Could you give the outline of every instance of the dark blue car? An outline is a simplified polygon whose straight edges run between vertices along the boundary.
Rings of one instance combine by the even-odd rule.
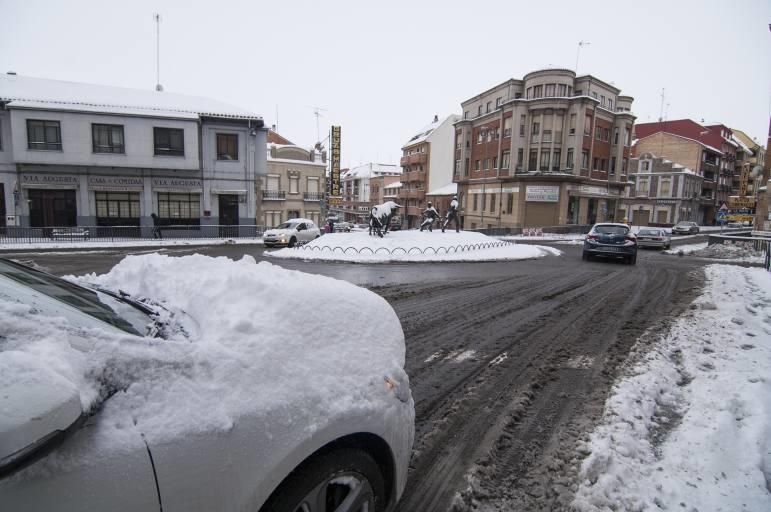
[[[586,260],[596,257],[622,259],[631,264],[635,264],[638,247],[636,237],[628,225],[617,223],[600,223],[594,225],[586,237],[584,242],[582,259]]]

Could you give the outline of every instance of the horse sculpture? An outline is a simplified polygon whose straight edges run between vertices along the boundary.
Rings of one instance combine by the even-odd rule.
[[[391,218],[398,213],[398,209],[402,207],[393,201],[388,201],[382,204],[373,206],[370,213],[369,224],[369,235],[373,235],[375,233],[382,238],[389,230]]]

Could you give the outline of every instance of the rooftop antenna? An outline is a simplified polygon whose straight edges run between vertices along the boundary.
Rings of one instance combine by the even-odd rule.
[[[590,42],[581,40],[578,43],[576,60],[575,71],[576,75],[578,75],[578,67],[580,51],[583,46],[587,46],[591,44]]]
[[[156,23],[156,78],[157,78],[155,87],[156,91],[161,92],[163,91],[163,87],[160,83],[160,27],[161,17],[159,13],[154,13],[154,19]]]
[[[320,113],[327,111],[327,109],[316,106],[312,106],[310,107],[314,109],[314,116],[316,117],[317,137],[317,141],[321,141],[320,137],[319,118],[323,116],[324,115]]]
[[[666,89],[662,88],[661,95],[661,105],[660,110],[659,122],[660,124],[663,120],[664,116],[664,110],[665,94],[665,90]]]

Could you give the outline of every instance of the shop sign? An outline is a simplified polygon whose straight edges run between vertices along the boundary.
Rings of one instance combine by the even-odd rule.
[[[526,201],[539,202],[559,202],[559,186],[540,186],[526,185]]]
[[[21,174],[21,186],[44,186],[48,185],[53,186],[65,186],[68,188],[77,187],[79,180],[77,176],[69,175],[45,174]]]
[[[755,202],[754,198],[740,197],[729,197],[728,202],[728,206],[731,208],[755,208]]]
[[[89,176],[88,181],[90,188],[94,190],[135,190],[143,188],[143,178],[139,177],[121,177],[113,176],[109,177],[101,176]]]
[[[330,187],[329,194],[333,197],[340,197],[340,170],[341,148],[341,126],[331,126],[330,139]]]
[[[164,188],[187,189],[202,189],[202,180],[194,179],[164,178],[153,178],[152,182],[153,188]]]

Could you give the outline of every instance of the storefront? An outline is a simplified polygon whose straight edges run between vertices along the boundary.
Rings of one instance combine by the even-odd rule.
[[[76,226],[78,214],[77,193],[79,180],[76,175],[20,174],[20,180],[21,188],[23,193],[22,198],[25,200],[29,227]]]
[[[95,207],[96,226],[140,226],[141,222],[143,178],[138,177],[88,176],[89,200]]]

